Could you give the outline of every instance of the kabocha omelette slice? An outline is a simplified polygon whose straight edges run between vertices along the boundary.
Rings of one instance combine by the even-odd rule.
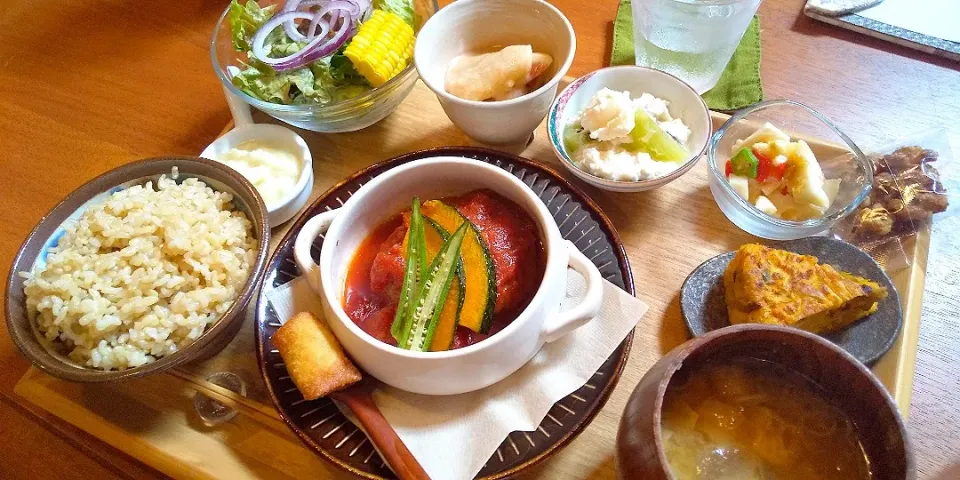
[[[756,244],[747,244],[740,247],[724,274],[725,295],[730,323],[759,323],[792,326],[815,333],[827,333],[841,329],[876,311],[878,302],[887,297],[887,290],[875,282],[838,270],[827,264],[819,264],[817,257],[771,248]]]

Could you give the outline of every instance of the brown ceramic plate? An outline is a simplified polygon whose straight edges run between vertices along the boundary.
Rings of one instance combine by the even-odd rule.
[[[268,293],[300,275],[291,255],[295,237],[307,220],[320,212],[339,207],[361,186],[387,170],[413,160],[444,156],[462,156],[483,161],[507,170],[533,189],[552,212],[564,237],[572,241],[596,264],[604,278],[631,294],[635,294],[631,270],[620,239],[610,221],[587,196],[552,170],[522,158],[487,149],[463,147],[445,147],[406,154],[369,167],[356,173],[322,195],[298,218],[281,241],[269,263],[257,306],[255,327],[256,347],[260,369],[273,401],[284,420],[306,444],[329,461],[361,477],[370,479],[395,478],[379,458],[366,436],[344,417],[329,399],[305,401],[290,379],[282,359],[270,340],[281,323],[266,298]],[[555,404],[536,431],[515,431],[508,436],[480,472],[477,478],[494,479],[508,477],[544,460],[567,444],[586,427],[603,406],[616,384],[626,361],[633,338],[632,332],[610,356],[588,384]],[[322,237],[313,244],[312,255],[318,260],[322,241]]]

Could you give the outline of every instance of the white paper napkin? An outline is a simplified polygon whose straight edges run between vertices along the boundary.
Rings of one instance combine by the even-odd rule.
[[[602,309],[598,317],[572,333],[543,347],[532,360],[514,374],[498,383],[479,391],[453,396],[427,396],[402,391],[383,385],[373,393],[375,403],[409,449],[433,479],[465,480],[474,478],[511,431],[534,431],[555,403],[581,387],[588,381],[647,311],[648,305],[604,280]],[[302,276],[269,293],[267,297],[282,322],[301,311],[309,311],[321,317],[323,313],[319,299]],[[567,298],[561,304],[561,310],[576,304],[585,291],[585,282],[581,276],[569,269]]]

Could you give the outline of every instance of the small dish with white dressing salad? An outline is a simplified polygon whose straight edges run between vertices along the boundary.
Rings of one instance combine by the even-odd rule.
[[[278,125],[247,123],[240,119],[238,126],[210,144],[199,156],[217,161],[230,167],[251,182],[262,198],[268,211],[268,224],[273,228],[291,219],[308,200],[313,188],[313,168],[311,152],[303,138],[291,130]]]
[[[680,168],[691,156],[687,145],[692,132],[682,119],[671,115],[668,101],[645,92],[636,98],[631,98],[630,93],[603,88],[594,94],[586,106],[564,129],[563,137],[564,147],[574,164],[583,171],[604,179],[618,181],[639,181],[663,177]]]

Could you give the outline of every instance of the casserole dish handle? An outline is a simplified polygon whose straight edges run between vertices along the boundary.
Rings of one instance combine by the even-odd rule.
[[[542,333],[545,342],[552,342],[589,322],[599,314],[603,298],[603,279],[597,267],[571,242],[567,239],[565,246],[569,253],[568,266],[582,275],[586,282],[586,292],[579,304],[568,310],[562,311],[545,322]]]
[[[313,259],[311,255],[311,248],[315,240],[326,232],[339,213],[339,209],[334,210],[327,211],[313,217],[305,223],[298,234],[294,244],[294,257],[301,274],[305,276],[311,288],[319,295],[323,295],[319,266]]]

